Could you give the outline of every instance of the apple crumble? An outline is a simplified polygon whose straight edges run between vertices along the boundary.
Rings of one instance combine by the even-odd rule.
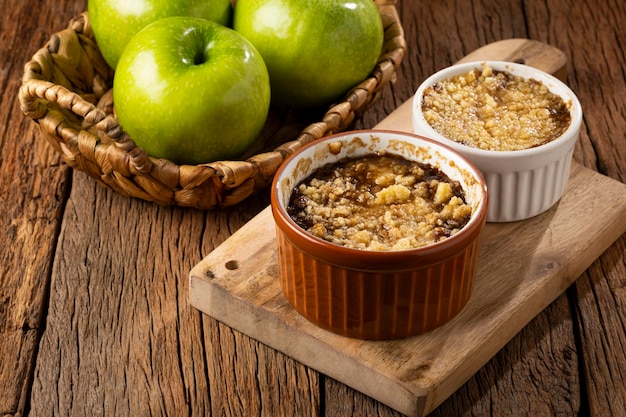
[[[507,72],[494,70],[484,63],[481,69],[477,68],[468,72],[437,83],[423,91],[422,107],[425,120],[438,132],[449,139],[469,146],[486,150],[505,151],[527,149],[545,144],[561,136],[570,124],[571,118],[568,106],[561,97],[551,92],[542,82],[532,79],[525,79]]]
[[[459,183],[451,180],[441,171],[430,165],[408,160],[399,156],[383,153],[354,158],[347,158],[320,168],[294,188],[287,211],[292,219],[302,228],[315,236],[336,244],[351,248],[378,251],[411,249],[438,242],[456,233],[469,221],[472,209],[465,201],[464,193]]]

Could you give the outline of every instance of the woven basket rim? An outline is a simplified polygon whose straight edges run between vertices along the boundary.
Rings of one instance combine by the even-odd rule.
[[[375,67],[369,76],[345,94],[341,101],[329,107],[320,121],[313,122],[300,131],[296,138],[282,142],[272,150],[258,153],[241,160],[217,161],[196,165],[178,165],[171,161],[149,156],[126,134],[114,116],[111,102],[113,70],[106,64],[96,45],[87,11],[73,18],[65,29],[52,35],[47,43],[26,63],[18,96],[23,113],[37,123],[44,136],[56,149],[69,166],[87,173],[101,184],[125,195],[169,206],[173,205],[203,209],[210,209],[237,204],[269,184],[279,166],[285,158],[307,143],[346,129],[356,118],[379,98],[384,86],[395,80],[396,73],[406,53],[404,34],[395,6],[395,0],[375,0],[383,22],[385,37],[382,52]]]

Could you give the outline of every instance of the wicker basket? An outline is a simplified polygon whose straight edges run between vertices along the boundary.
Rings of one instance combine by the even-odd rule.
[[[199,165],[177,165],[170,161],[150,157],[132,141],[119,125],[113,113],[112,89],[113,71],[103,59],[94,40],[87,13],[72,19],[67,29],[53,35],[45,46],[37,52],[26,65],[19,96],[22,110],[26,116],[37,122],[43,135],[60,153],[70,167],[86,172],[100,183],[122,194],[162,204],[207,209],[229,206],[239,203],[255,192],[267,186],[279,166],[288,155],[310,141],[347,129],[365,110],[379,98],[383,86],[392,81],[406,51],[404,34],[393,0],[376,0],[385,30],[385,39],[382,54],[372,74],[347,94],[341,102],[318,114],[314,119],[309,114],[307,119],[294,113],[272,108],[264,129],[251,150],[240,160],[215,162]]]

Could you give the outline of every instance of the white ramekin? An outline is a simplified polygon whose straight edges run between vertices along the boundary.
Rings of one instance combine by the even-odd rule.
[[[490,198],[487,222],[507,222],[524,220],[542,213],[551,208],[560,198],[568,181],[574,147],[578,138],[582,121],[582,110],[579,100],[569,87],[553,76],[535,68],[517,63],[494,61],[483,61],[459,64],[443,69],[429,77],[419,86],[413,99],[412,118],[414,133],[434,139],[451,147],[466,156],[480,169],[487,182]],[[486,63],[494,70],[509,72],[514,75],[539,81],[548,87],[551,92],[562,97],[570,110],[571,120],[569,128],[558,138],[544,145],[524,150],[508,151],[494,151],[475,148],[458,143],[443,136],[433,129],[424,118],[422,110],[422,97],[425,89],[441,81],[470,71],[475,68],[480,68]]]

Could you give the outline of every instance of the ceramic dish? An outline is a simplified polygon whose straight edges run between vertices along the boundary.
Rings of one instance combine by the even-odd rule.
[[[412,134],[388,131],[355,131],[332,136],[313,142],[297,151],[284,162],[277,172],[271,190],[272,212],[276,223],[279,275],[281,287],[290,304],[303,316],[318,326],[342,335],[364,339],[396,339],[424,333],[446,323],[461,311],[470,298],[475,276],[480,234],[486,220],[488,197],[484,180],[478,169],[464,157],[452,149],[435,141]],[[286,210],[293,188],[318,168],[345,158],[377,153],[381,150],[436,167],[445,173],[451,180],[459,181],[472,212],[469,222],[457,233],[439,242],[412,249],[388,251],[373,251],[350,248],[328,242],[307,232],[293,221]]]

